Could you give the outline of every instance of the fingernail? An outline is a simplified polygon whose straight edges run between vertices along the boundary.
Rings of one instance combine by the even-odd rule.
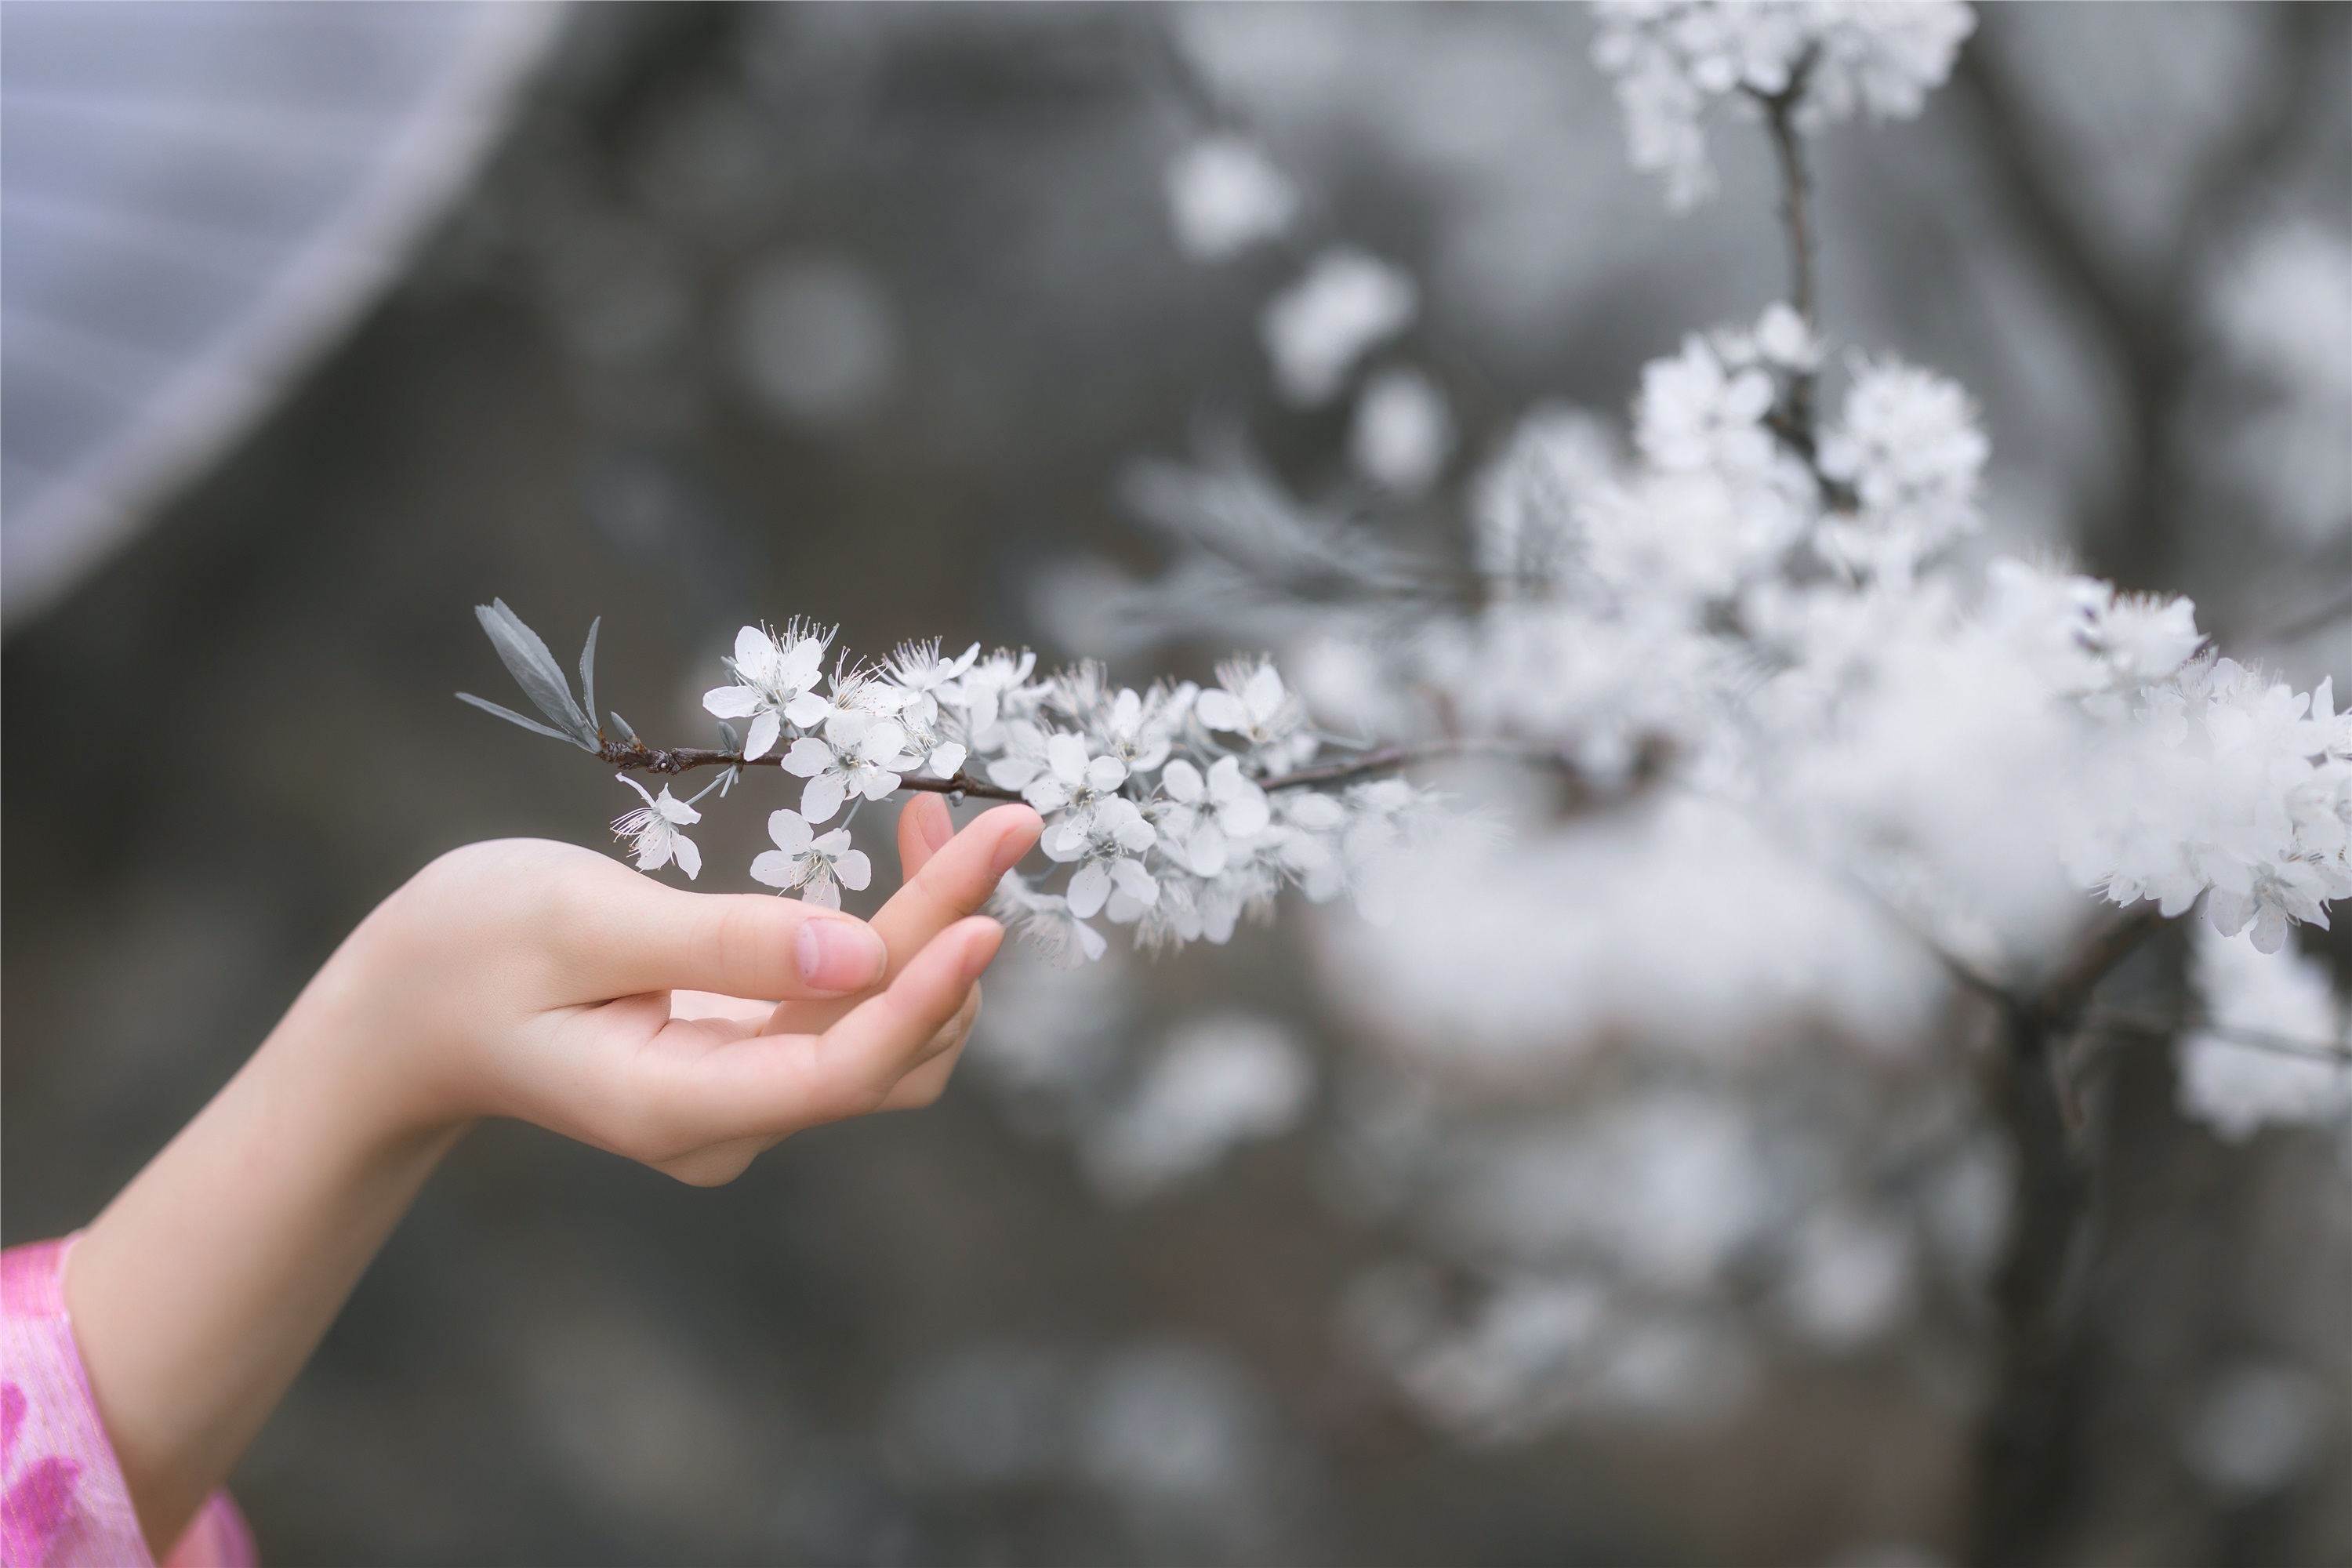
[[[925,802],[924,817],[919,825],[924,839],[934,853],[945,847],[954,836],[955,830],[951,814],[945,801],[934,795],[919,797]]]
[[[803,924],[796,940],[796,958],[804,982],[814,991],[839,994],[861,990],[879,981],[887,963],[887,949],[878,935],[863,923],[846,920],[813,919]]]
[[[1018,833],[1009,833],[1000,840],[993,856],[992,872],[1000,878],[1022,858],[1033,841],[1028,835]]]
[[[1003,928],[991,921],[988,932],[969,942],[964,954],[962,981],[968,986],[978,979],[992,960],[1002,942]]]

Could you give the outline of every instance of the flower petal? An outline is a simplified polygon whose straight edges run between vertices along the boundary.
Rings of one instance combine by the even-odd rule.
[[[1214,823],[1203,823],[1192,835],[1187,846],[1187,860],[1194,873],[1204,878],[1216,876],[1223,870],[1228,861],[1229,851],[1226,836]]]
[[[1053,774],[1066,785],[1075,787],[1084,780],[1088,761],[1084,742],[1078,736],[1066,732],[1056,732],[1049,737],[1046,743],[1047,763]]]
[[[1247,681],[1241,695],[1252,720],[1262,721],[1274,716],[1282,704],[1285,689],[1280,674],[1272,663],[1262,666]]]
[[[853,889],[865,889],[871,880],[871,865],[869,858],[862,851],[852,848],[840,857],[834,866],[834,874],[840,883]]]
[[[1111,876],[1098,861],[1083,867],[1072,877],[1066,894],[1072,912],[1082,919],[1099,913],[1111,889]]]
[[[841,808],[846,793],[843,777],[838,772],[825,772],[809,779],[802,796],[801,812],[809,824],[820,824],[830,820]]]
[[[1195,711],[1202,723],[1211,730],[1238,732],[1249,727],[1249,718],[1240,701],[1231,693],[1220,689],[1202,691],[1195,703]]]
[[[788,889],[796,886],[800,879],[800,863],[793,857],[779,850],[769,850],[757,855],[751,865],[750,873],[753,879],[774,888]]]
[[[810,847],[813,832],[808,821],[800,814],[788,808],[782,808],[771,813],[768,821],[768,830],[777,847],[790,855],[798,856]]]
[[[1168,763],[1160,776],[1161,786],[1171,798],[1188,804],[1197,801],[1203,793],[1204,782],[1198,769],[1189,761],[1180,758]]]
[[[730,685],[708,690],[703,699],[703,705],[708,711],[719,718],[744,718],[758,710],[761,700],[758,693],[741,685]]]
[[[757,713],[749,728],[742,753],[746,761],[757,760],[766,755],[781,737],[781,724],[777,713],[772,709],[763,708]]]
[[[782,761],[782,769],[796,775],[810,778],[836,768],[834,749],[824,741],[814,736],[804,736],[798,739]]]
[[[677,863],[692,880],[698,878],[701,861],[698,847],[681,834],[674,837],[674,851]]]
[[[1063,863],[1076,859],[1086,851],[1087,838],[1084,823],[1064,818],[1049,826],[1041,841],[1041,846],[1049,859]]]
[[[1112,864],[1110,873],[1113,882],[1118,889],[1146,907],[1155,903],[1159,896],[1159,885],[1139,860],[1122,858]]]
[[[1248,784],[1246,794],[1240,795],[1229,802],[1219,814],[1221,821],[1227,831],[1238,837],[1251,837],[1265,830],[1271,821],[1270,806],[1265,794],[1254,784]]]
[[[839,890],[831,876],[821,876],[812,879],[803,890],[801,896],[806,903],[836,910],[840,907]]]

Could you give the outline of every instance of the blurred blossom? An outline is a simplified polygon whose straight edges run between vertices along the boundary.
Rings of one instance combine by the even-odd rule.
[[[1104,1190],[1117,1197],[1139,1198],[1208,1169],[1230,1148],[1244,1141],[1273,1136],[1294,1125],[1304,1110],[1314,1079],[1309,1059],[1287,1029],[1269,1019],[1241,1014],[1220,1014],[1186,1020],[1173,1031],[1123,1106],[1092,1131],[1087,1143],[1088,1169]]]
[[[1268,1434],[1263,1399],[1242,1367],[1221,1351],[1195,1342],[1144,1338],[1091,1353],[1016,1343],[982,1342],[957,1347],[918,1369],[904,1381],[893,1401],[886,1435],[894,1457],[922,1481],[960,1489],[1083,1487],[1147,1516],[1210,1506],[1223,1518],[1196,1526],[1203,1542],[1253,1529],[1252,1513],[1267,1484]]]
[[[1106,954],[1104,961],[1071,969],[1055,967],[1027,948],[1009,948],[991,969],[985,1006],[971,1036],[971,1060],[981,1075],[1017,1097],[1042,1097],[1055,1108],[1073,1115],[1102,1084],[1118,1059],[1128,1026],[1132,981],[1124,947]]]
[[[1194,1345],[1145,1343],[1111,1356],[1092,1377],[1078,1419],[1078,1455],[1086,1473],[1098,1484],[1135,1504],[1233,1507],[1264,1484],[1265,1459],[1258,1400],[1245,1374],[1227,1357]]]
[[[2352,527],[2352,241],[2305,219],[2270,228],[2246,244],[2220,274],[2211,306],[2225,344],[2258,390],[2259,404],[2228,436],[2230,466],[2249,487],[2271,503],[2264,511],[2315,542]]]
[[[1267,303],[1260,318],[1260,333],[1271,360],[1277,389],[1289,402],[1311,407],[1334,397],[1359,360],[1370,350],[1410,325],[1419,308],[1419,288],[1411,276],[1392,265],[1355,248],[1337,247],[1320,253],[1303,278]]]
[[[898,321],[887,298],[867,271],[847,258],[790,255],[768,262],[747,278],[737,296],[735,321],[740,368],[751,388],[788,425],[825,429],[862,416],[889,394],[897,380],[901,354]]]
[[[1823,541],[1851,568],[1896,582],[1906,581],[1917,563],[1982,525],[1976,507],[1980,475],[1990,450],[1963,389],[1948,379],[1890,360],[1859,366],[1836,420],[1822,435],[1819,461],[1822,474],[1853,486],[1861,510],[1854,521],[1823,527]]]
[[[2221,1492],[2245,1495],[2266,1493],[2292,1483],[2309,1468],[2326,1426],[2326,1394],[2307,1374],[2287,1364],[2249,1362],[2233,1366],[2214,1380],[2197,1405],[2181,1436],[2183,1456],[2199,1478]]]
[[[1181,249],[1195,260],[1218,261],[1287,231],[1297,208],[1297,194],[1290,183],[1253,142],[1231,134],[1209,137],[1185,149],[1168,166],[1166,183],[1171,218]]]
[[[1941,985],[1932,963],[1868,905],[1717,807],[1691,801],[1659,811],[1630,808],[1619,817],[1495,847],[1444,875],[1428,877],[1387,930],[1347,919],[1318,927],[1340,996],[1353,998],[1371,1026],[1464,1063],[1492,1067],[1580,1055],[1612,1033],[1636,1033],[1656,1044],[1703,1056],[1743,1053],[1800,1020],[1819,1020],[1861,1039],[1898,1047],[1924,1025]],[[1772,921],[1748,918],[1757,906],[1774,909]]]
[[[1824,1564],[1822,1568],[1947,1568],[1947,1559],[1927,1548],[1906,1542],[1881,1542],[1861,1546],[1841,1553]]]
[[[1754,1127],[1731,1103],[1672,1090],[1622,1100],[1593,1119],[1530,1134],[1494,1136],[1486,1148],[1468,1152],[1472,1169],[1454,1205],[1458,1233],[1468,1244],[1493,1247],[1514,1258],[1559,1257],[1607,1265],[1626,1278],[1671,1289],[1698,1288],[1717,1275],[1767,1221],[1767,1184]]]
[[[1443,391],[1424,374],[1410,367],[1383,371],[1370,381],[1359,399],[1350,438],[1351,455],[1359,469],[1386,488],[1407,496],[1425,493],[1441,475],[1455,442],[1452,412]]]
[[[1870,1215],[1830,1211],[1807,1223],[1798,1233],[1794,1268],[1784,1301],[1792,1320],[1808,1339],[1841,1349],[1875,1338],[1896,1325],[1905,1314],[1912,1271],[1909,1237],[1901,1228]]]
[[[1073,1372],[1061,1356],[1051,1351],[1015,1345],[985,1344],[960,1349],[917,1371],[898,1395],[893,1431],[898,1447],[924,1476],[959,1485],[992,1487],[1055,1479],[1070,1463]]]
[[[1510,1276],[1466,1308],[1448,1304],[1437,1280],[1424,1270],[1408,1265],[1367,1277],[1343,1307],[1343,1329],[1353,1346],[1390,1374],[1409,1401],[1428,1418],[1464,1439],[1482,1443],[1522,1442],[1563,1421],[1593,1422],[1630,1416],[1652,1423],[1706,1422],[1737,1410],[1755,1388],[1754,1364],[1735,1327],[1711,1317],[1658,1306],[1633,1306],[1575,1277]]]
[[[1927,92],[1945,81],[1959,45],[1974,30],[1975,17],[1968,5],[1935,0],[1893,5],[1840,0],[1612,0],[1599,6],[1603,24],[1593,48],[1594,62],[1616,79],[1633,164],[1665,175],[1670,201],[1679,207],[1712,193],[1715,182],[1702,124],[1711,103],[1785,93],[1797,87],[1796,121],[1814,132],[1865,108],[1876,118],[1908,118],[1920,112]]]
[[[2246,936],[2225,936],[2200,921],[2193,935],[2193,977],[2210,1030],[2191,1030],[2180,1038],[2179,1094],[2184,1110],[2236,1142],[2266,1124],[2344,1122],[2352,1131],[2352,1030],[2324,962],[2288,947],[2263,953]],[[2345,1054],[2331,1062],[2322,1055],[2332,1048]]]
[[[1578,513],[1617,479],[1619,461],[1617,437],[1606,421],[1584,410],[1540,404],[1525,414],[1502,449],[1477,477],[1471,496],[1474,563],[1481,573],[1505,582],[1540,584],[1563,580],[1579,563],[1586,523]]]

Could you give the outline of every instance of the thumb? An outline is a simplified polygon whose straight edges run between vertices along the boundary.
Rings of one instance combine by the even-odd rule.
[[[881,936],[857,918],[795,900],[752,894],[699,894],[671,889],[606,861],[614,876],[583,904],[564,942],[566,969],[586,1001],[676,988],[774,999],[817,999],[864,991],[882,979],[889,958]]]

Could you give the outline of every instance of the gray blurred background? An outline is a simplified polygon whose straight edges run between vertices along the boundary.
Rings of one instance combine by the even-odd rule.
[[[1764,148],[1734,126],[1716,136],[1726,195],[1683,217],[1631,171],[1581,13],[1547,7],[1259,7],[584,5],[504,40],[462,110],[488,127],[363,239],[380,263],[247,376],[259,390],[90,509],[79,565],[10,608],[5,664],[5,1234],[12,1245],[80,1226],[231,1073],[346,930],[429,857],[470,838],[526,833],[598,844],[619,792],[598,768],[456,704],[454,689],[505,695],[470,607],[500,595],[561,649],[603,615],[601,689],[648,735],[701,742],[696,701],[741,620],[817,615],[866,651],[920,635],[1087,652],[1043,583],[1079,552],[1150,567],[1113,493],[1129,458],[1181,450],[1202,413],[1237,415],[1302,485],[1339,471],[1345,417],[1277,411],[1253,326],[1280,258],[1204,270],[1179,256],[1161,205],[1161,167],[1216,112],[1243,115],[1304,187],[1314,222],[1411,264],[1429,289],[1416,347],[1444,371],[1474,458],[1539,396],[1621,407],[1641,366],[1696,326],[1751,316],[1782,278]],[[269,1563],[1939,1563],[1960,1551],[1977,1410],[1969,1360],[1904,1354],[1785,1366],[1734,1416],[1663,1433],[1606,1426],[1467,1445],[1426,1426],[1347,1350],[1340,1300],[1397,1239],[1358,1205],[1314,1118],[1147,1202],[1108,1202],[1068,1145],[978,1079],[928,1110],[795,1138],[729,1188],[702,1192],[525,1126],[486,1125],[466,1140],[395,1237],[233,1482]],[[2181,589],[2252,643],[2352,582],[2325,407],[2320,479],[2283,495],[2231,445],[2268,397],[2213,349],[2212,273],[2241,237],[2285,221],[2352,234],[2352,40],[2340,5],[1987,7],[1957,82],[1916,122],[1833,132],[1822,151],[1826,315],[1836,332],[1948,370],[1985,405],[2004,542],[2065,549],[2135,587]],[[2352,1290],[2352,1213],[2323,1139],[2277,1132],[2234,1150],[2180,1127],[2164,1195],[2119,1186],[2115,1334],[2082,1379],[2073,1562],[2320,1563],[2352,1549],[2352,1447],[2339,1403],[2296,1463],[2251,1489],[2197,1480],[2157,1408],[2263,1334],[2263,1302],[2321,1303],[2284,1335],[2326,1344]],[[1138,1034],[1214,999],[1278,1020],[1338,1079],[1351,1033],[1298,979],[1306,938],[1288,918],[1248,942],[1128,968]],[[6,6],[10,272],[32,244],[29,13]],[[734,888],[776,798],[709,815],[707,884]],[[10,528],[41,390],[9,359]],[[2335,628],[2268,649],[2304,681],[2352,667]],[[1206,649],[1120,670],[1202,669]]]

